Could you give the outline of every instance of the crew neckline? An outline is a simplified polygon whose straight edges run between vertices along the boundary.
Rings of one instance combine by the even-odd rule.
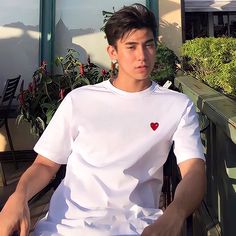
[[[151,79],[151,85],[147,88],[143,90],[136,92],[129,92],[116,88],[112,83],[110,79],[105,81],[104,82],[105,87],[106,87],[110,90],[115,93],[123,96],[132,98],[133,97],[141,97],[146,95],[152,92],[155,88],[157,84],[153,81]]]

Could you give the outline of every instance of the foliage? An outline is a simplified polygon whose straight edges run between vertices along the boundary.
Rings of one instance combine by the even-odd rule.
[[[50,74],[47,70],[45,61],[33,74],[32,80],[27,89],[24,89],[24,81],[22,82],[19,97],[18,95],[19,105],[19,114],[17,119],[18,123],[23,119],[31,124],[31,132],[37,135],[41,135],[41,134],[51,119],[56,110],[67,93],[76,88],[86,85],[99,83],[113,76],[114,70],[107,71],[90,62],[90,58],[88,58],[87,64],[82,64],[78,58],[78,52],[72,49],[69,49],[65,57],[57,57],[55,60],[55,65],[61,72],[58,74]]]
[[[181,53],[183,57],[183,61],[184,69],[188,75],[190,75],[204,82],[215,89],[219,90],[228,95],[236,96],[236,39],[228,37],[216,38],[211,37],[209,38],[196,38],[192,40],[186,41],[183,45],[181,49]]]
[[[179,63],[179,59],[178,58],[173,51],[163,44],[159,42],[157,44],[156,58],[156,62],[153,70],[151,75],[151,79],[156,81],[161,85],[162,85],[168,80],[172,81],[173,83],[173,80],[176,74],[178,68],[177,65]]]

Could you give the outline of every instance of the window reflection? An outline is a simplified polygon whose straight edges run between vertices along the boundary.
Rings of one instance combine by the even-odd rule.
[[[39,43],[39,14],[40,0],[12,0],[10,1],[1,1],[0,16],[0,91],[2,90],[4,82],[7,78],[17,76],[15,75],[21,74],[23,79],[26,80],[26,84],[31,79],[33,72],[38,65]]]
[[[192,39],[198,37],[207,37],[211,36],[218,37],[236,37],[236,12],[213,12],[215,13],[209,12],[186,12],[185,15],[186,39]]]
[[[204,12],[194,12],[192,13],[186,13],[185,17],[186,27],[186,38],[187,40],[199,37],[207,37],[208,35],[208,13]]]

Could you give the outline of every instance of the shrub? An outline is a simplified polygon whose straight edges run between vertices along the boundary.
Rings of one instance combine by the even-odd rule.
[[[181,54],[183,58],[183,68],[186,72],[188,74],[204,82],[210,86],[228,95],[236,96],[236,38],[226,38],[228,37],[216,38],[211,37],[209,38],[196,38],[192,40],[186,41],[182,46],[181,50]]]
[[[179,59],[178,58],[173,51],[163,44],[159,42],[157,43],[156,56],[156,62],[153,70],[151,75],[151,79],[156,81],[157,82],[161,85],[162,85],[168,80],[172,81],[173,83],[173,80],[176,74],[178,68],[177,65],[179,63]]]

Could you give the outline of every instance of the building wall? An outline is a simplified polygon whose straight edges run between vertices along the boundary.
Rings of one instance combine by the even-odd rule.
[[[35,144],[38,138],[30,133],[30,128],[28,123],[24,122],[20,123],[19,125],[17,124],[15,119],[9,119],[9,127],[13,143],[14,149],[17,150],[31,150]],[[9,143],[8,142],[5,128],[4,126],[0,128],[0,152],[5,151],[10,151]]]
[[[164,44],[175,52],[177,56],[180,56],[180,48],[182,44],[183,40],[182,32],[183,30],[182,16],[183,12],[181,11],[182,7],[182,0],[160,0],[159,3],[159,40],[164,43]]]

